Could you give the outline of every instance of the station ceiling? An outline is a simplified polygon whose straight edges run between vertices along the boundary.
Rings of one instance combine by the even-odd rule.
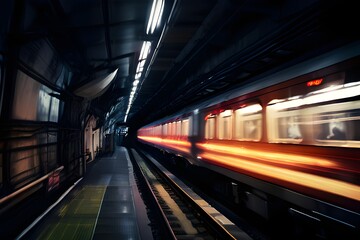
[[[320,54],[342,45],[359,39],[359,32],[356,26],[356,7],[345,1],[286,0],[164,0],[161,18],[152,33],[147,26],[154,0],[30,0],[25,3],[31,5],[32,14],[26,13],[24,18],[31,26],[24,35],[27,39],[40,36],[48,39],[62,58],[74,72],[74,78],[68,90],[77,95],[89,100],[92,111],[99,115],[112,117],[119,125],[125,122],[135,128],[172,113],[177,109],[218,94],[233,87],[248,83],[256,77]],[[139,77],[138,65],[142,58],[141,52],[144,42],[150,42],[151,46]],[[136,85],[136,92],[131,94],[132,89]]]

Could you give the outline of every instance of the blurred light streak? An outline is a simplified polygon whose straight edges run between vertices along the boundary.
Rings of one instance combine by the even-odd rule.
[[[138,136],[138,138],[144,141],[156,144],[170,148],[176,149],[186,153],[190,153],[190,149],[191,145],[190,142],[182,140],[169,139],[165,139],[158,137],[154,137]]]
[[[273,152],[261,150],[262,151],[248,149],[238,146],[234,147],[226,145],[220,144],[212,144],[206,143],[204,144],[197,144],[200,148],[206,151],[210,151],[222,153],[231,154],[237,157],[241,157],[252,158],[266,162],[279,163],[290,165],[298,166],[298,164],[301,164],[314,166],[318,166],[330,168],[339,168],[338,164],[335,163],[326,159],[314,157],[300,156],[294,154],[290,154],[277,152]]]
[[[235,170],[243,170],[251,172],[272,178],[302,186],[327,192],[360,201],[360,187],[357,185],[333,179],[288,169],[282,168],[261,163],[255,162],[240,158],[236,156],[227,156],[220,152],[218,154],[206,152],[199,155],[204,159],[206,159],[216,165],[226,166],[231,169]]]

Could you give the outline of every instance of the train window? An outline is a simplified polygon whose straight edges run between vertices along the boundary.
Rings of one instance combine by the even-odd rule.
[[[215,137],[215,127],[216,119],[216,115],[211,115],[207,116],[205,120],[206,120],[205,127],[205,138],[208,139],[214,139]]]
[[[171,125],[171,136],[176,136],[176,122],[172,122]]]
[[[318,144],[327,145],[336,145],[347,146],[360,147],[360,101],[352,101],[348,102],[337,103],[325,105],[321,108],[315,108],[311,109],[313,112],[313,122],[315,131],[314,136]]]
[[[171,127],[171,123],[168,123],[167,126],[167,138],[169,135],[170,137],[172,133],[171,130],[172,130]]]
[[[173,134],[173,123],[168,123],[168,136],[172,136]]]
[[[171,122],[170,124],[171,134],[169,134],[173,137],[176,136],[176,122]]]
[[[176,121],[176,135],[177,137],[181,136],[181,121]]]
[[[158,126],[151,127],[151,130],[152,128],[150,136],[157,136],[158,134]]]
[[[167,132],[166,137],[170,135],[171,135],[171,124],[169,123],[166,124]]]
[[[351,147],[360,147],[360,101],[358,100],[360,95],[360,82],[353,83],[335,86],[323,90],[310,93],[304,96],[299,96],[284,100],[273,100],[269,105],[267,109],[267,123],[269,142],[282,142],[299,143],[319,145],[325,145]]]
[[[176,132],[175,134],[176,129],[175,122],[172,122],[169,124],[170,128],[170,136],[175,136]]]
[[[163,124],[162,127],[162,137],[166,137],[168,133],[168,126],[167,125],[169,124]]]
[[[162,132],[162,126],[160,125],[156,127],[154,128],[156,128],[155,131],[155,135],[160,137]]]
[[[262,125],[262,116],[261,112],[263,107],[259,104],[254,104],[252,105],[246,106],[242,108],[235,110],[235,139],[239,140],[258,141],[259,141],[261,137]]]
[[[189,119],[184,119],[180,122],[182,123],[181,131],[182,131],[181,135],[184,136],[188,136],[189,134]]]
[[[287,143],[299,143],[303,141],[304,135],[312,131],[312,127],[309,124],[311,121],[307,115],[297,106],[292,106],[292,101],[296,101],[298,100],[298,96],[295,100],[291,99],[287,101],[279,100],[272,101],[267,108],[267,130],[269,142],[278,143],[278,142]]]
[[[154,134],[154,127],[148,127],[150,128],[146,128],[145,131],[145,135],[148,136],[153,136]]]
[[[218,130],[218,138],[227,140],[231,139],[232,135],[232,110],[227,110],[223,112],[222,111],[219,115]]]

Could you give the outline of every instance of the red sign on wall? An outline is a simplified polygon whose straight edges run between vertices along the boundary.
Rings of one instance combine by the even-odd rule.
[[[318,79],[312,80],[307,82],[307,86],[309,87],[313,86],[317,86],[321,84],[323,82],[323,78]]]

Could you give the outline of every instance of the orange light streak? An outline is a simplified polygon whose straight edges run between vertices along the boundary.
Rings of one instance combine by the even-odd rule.
[[[240,147],[234,147],[226,145],[218,144],[210,144],[207,143],[203,144],[196,144],[205,151],[211,151],[224,153],[233,155],[237,157],[242,157],[246,156],[248,158],[252,158],[263,161],[267,162],[278,163],[282,163],[296,166],[300,164],[315,166],[313,165],[318,166],[330,168],[335,168],[339,167],[337,164],[326,159],[314,157],[300,156],[293,154],[266,151],[262,150],[261,151],[257,150],[253,150]]]
[[[219,164],[223,166],[227,166],[232,169],[239,170],[245,170],[249,172],[252,172],[291,183],[304,186],[310,188],[328,192],[334,194],[360,201],[360,187],[357,185],[341,181],[298,171],[277,167],[261,163],[251,161],[237,157],[225,156],[219,152],[219,154],[214,154],[205,152],[199,156],[204,159],[208,159],[215,164]]]
[[[190,149],[191,145],[190,142],[182,140],[166,139],[165,139],[158,137],[152,137],[142,136],[138,136],[138,138],[144,141],[161,145],[167,147],[179,150],[186,153],[190,153]]]

